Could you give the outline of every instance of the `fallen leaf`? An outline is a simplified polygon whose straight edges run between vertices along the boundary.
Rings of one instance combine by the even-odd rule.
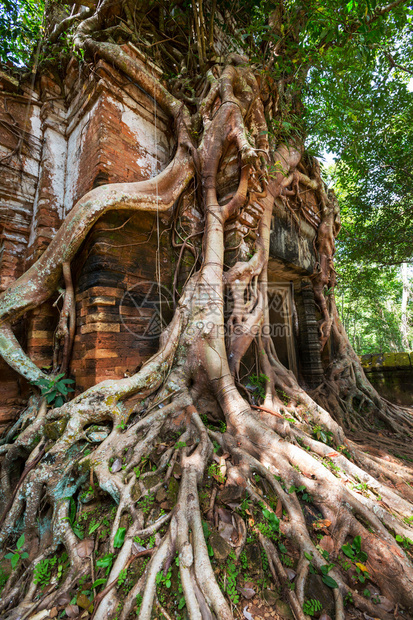
[[[115,459],[112,465],[111,470],[112,473],[115,473],[121,470],[122,466],[122,462],[120,458],[119,457]]]
[[[340,453],[334,452],[332,452],[326,455],[328,459],[329,458],[332,458],[340,455],[338,454]]]
[[[244,598],[248,599],[252,598],[255,594],[255,590],[252,588],[245,587],[243,588],[242,587],[238,588],[238,590],[242,595]]]
[[[361,563],[356,563],[356,566],[361,570],[364,572],[368,572],[368,569]]]
[[[222,538],[228,542],[231,546],[235,546],[238,541],[238,532],[231,523],[226,523],[220,520],[218,528],[218,531]]]
[[[321,548],[331,554],[334,550],[334,542],[332,537],[330,536],[325,536],[320,540],[320,544],[319,542]]]
[[[65,592],[61,593],[56,600],[57,605],[62,606],[64,606],[70,603],[70,596]]]
[[[285,571],[289,580],[292,581],[293,581],[296,576],[296,572],[290,568],[286,568]]]
[[[243,614],[246,619],[247,620],[254,620],[254,619],[251,613],[248,612],[248,606],[245,606],[243,610]]]
[[[55,618],[58,614],[58,610],[57,607],[53,607],[50,611],[49,613],[49,617],[51,618]]]
[[[232,525],[232,513],[228,510],[222,507],[219,507],[217,511],[220,520],[221,520],[226,523],[231,523]]]
[[[319,619],[320,620],[332,620],[330,616],[327,613],[323,612]]]
[[[66,615],[70,618],[75,618],[79,613],[79,608],[77,605],[73,605],[71,604],[66,607],[65,608]]]
[[[94,540],[89,538],[83,540],[79,543],[76,546],[77,553],[80,558],[84,558],[88,557],[92,554],[94,547]]]
[[[322,520],[318,520],[313,523],[313,527],[316,529],[320,529],[327,528],[331,525],[332,522],[330,520],[326,519],[320,519]]]

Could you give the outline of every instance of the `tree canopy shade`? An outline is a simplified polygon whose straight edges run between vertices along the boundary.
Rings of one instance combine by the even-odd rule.
[[[77,8],[50,2],[34,69],[48,88],[40,91],[50,135],[62,123],[61,138],[90,112],[90,84],[99,75],[99,89],[120,88],[118,77],[139,96],[137,109],[160,108],[175,144],[161,172],[133,179],[81,185],[92,189],[68,206],[64,220],[20,277],[10,280],[0,298],[0,353],[4,361],[31,384],[32,398],[0,442],[0,543],[8,547],[0,612],[5,620],[37,616],[38,607],[75,618],[88,609],[94,620],[151,620],[154,605],[164,617],[180,617],[183,606],[190,620],[232,620],[240,615],[240,594],[246,597],[241,567],[249,571],[245,546],[264,561],[259,590],[268,584],[287,601],[296,620],[321,611],[322,603],[310,597],[313,583],[327,589],[336,620],[346,620],[345,605],[351,605],[351,614],[390,620],[397,611],[407,619],[413,612],[413,533],[412,412],[382,399],[368,382],[339,317],[336,299],[335,240],[341,227],[337,196],[324,183],[314,151],[331,150],[340,156],[338,188],[347,204],[345,236],[360,244],[361,226],[377,224],[382,209],[407,212],[401,167],[411,151],[402,127],[412,108],[405,82],[411,65],[411,10],[408,2],[304,2],[101,0],[76,13]],[[137,369],[75,392],[70,372],[78,312],[86,324],[90,314],[76,310],[77,262],[100,218],[109,214],[154,218],[159,252],[161,234],[155,223],[164,218],[175,263],[173,317],[159,338],[159,349]],[[290,275],[297,288],[296,332],[307,330],[306,350],[318,364],[317,384],[282,363],[277,339],[272,337],[268,289],[271,275],[270,250],[274,228],[289,217],[293,225],[284,227],[299,246],[305,222],[310,267],[292,265],[282,255],[278,265],[291,298]],[[48,303],[61,303],[54,334],[52,371],[39,365],[15,333],[19,320]],[[96,333],[121,335],[116,307],[107,324],[95,309]],[[47,211],[50,150],[45,146],[40,162],[45,188],[41,208]],[[229,539],[225,564],[210,540]],[[394,261],[390,239],[382,233],[383,252]],[[177,285],[186,251],[192,267]],[[96,287],[103,307],[112,306],[106,289]],[[46,116],[53,99],[59,99],[59,115]],[[87,502],[95,502],[97,522],[89,520]],[[18,65],[28,60],[24,49],[12,58]],[[181,596],[164,596],[173,583]],[[300,322],[297,314],[309,311],[309,320]],[[79,591],[91,574],[88,590]],[[305,195],[313,201],[305,210]],[[237,225],[237,237],[227,235]]]

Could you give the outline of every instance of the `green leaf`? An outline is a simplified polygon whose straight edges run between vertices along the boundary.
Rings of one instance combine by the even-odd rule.
[[[99,527],[101,523],[99,522],[90,526],[89,529],[88,535],[90,535]]]
[[[117,531],[114,538],[114,548],[121,548],[124,542],[126,533],[126,528],[120,527]]]
[[[101,578],[99,579],[98,579],[93,583],[91,588],[92,590],[96,588],[101,585],[105,585],[107,581],[107,579]]]
[[[84,534],[83,532],[78,525],[74,525],[73,527],[73,531],[76,536],[81,540],[85,539],[84,538]]]
[[[11,563],[12,569],[16,569],[14,568],[16,567],[18,562],[19,562],[20,556],[18,553],[14,553],[11,559]]]
[[[25,536],[23,533],[19,538],[16,544],[16,549],[18,549],[19,550],[24,544],[25,540]]]
[[[312,561],[313,557],[312,554],[308,553],[309,552],[304,552],[305,558],[310,561]]]
[[[96,561],[96,566],[100,568],[104,568],[111,567],[113,563],[113,554],[109,553],[104,556]]]
[[[353,541],[352,546],[355,550],[357,555],[361,550],[361,536],[356,536]]]
[[[338,588],[338,584],[337,583],[333,578],[328,575],[323,575],[322,578],[323,583],[329,587],[332,588]]]
[[[395,540],[398,542],[403,542],[404,539],[403,538],[401,535],[396,535]]]
[[[56,385],[57,390],[62,394],[65,395],[67,395],[68,391],[68,388],[62,382],[58,382]]]
[[[29,556],[30,555],[26,552],[24,552],[21,554],[21,558],[23,559],[27,559]]]
[[[341,549],[345,555],[351,559],[355,559],[355,555],[353,550],[350,544],[348,543],[347,543],[341,547]]]

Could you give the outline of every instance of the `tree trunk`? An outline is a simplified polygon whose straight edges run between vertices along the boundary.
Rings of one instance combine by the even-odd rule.
[[[403,288],[402,294],[401,315],[401,321],[400,328],[402,339],[402,344],[405,351],[410,351],[411,348],[408,336],[409,328],[408,324],[407,311],[407,306],[410,294],[410,284],[408,274],[408,266],[405,262],[401,266],[401,273]]]

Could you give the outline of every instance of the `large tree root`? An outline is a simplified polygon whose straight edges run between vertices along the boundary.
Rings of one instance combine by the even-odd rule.
[[[69,266],[87,232],[99,216],[111,209],[167,211],[197,174],[204,224],[201,268],[187,280],[171,323],[161,337],[159,350],[133,377],[98,384],[59,408],[47,410],[46,403],[29,408],[0,445],[2,517],[0,539],[4,549],[15,549],[20,533],[25,534],[16,565],[5,585],[0,606],[2,617],[9,620],[30,616],[35,610],[67,607],[90,574],[89,602],[94,599],[93,619],[151,618],[155,606],[167,618],[177,611],[176,604],[162,597],[161,588],[173,578],[191,619],[231,620],[238,597],[234,574],[211,560],[207,540],[210,528],[223,523],[234,551],[229,562],[240,562],[248,533],[263,546],[274,585],[287,599],[296,620],[304,620],[309,574],[315,573],[333,590],[336,620],[345,618],[344,599],[373,617],[389,620],[393,616],[376,602],[413,611],[413,569],[410,550],[413,472],[365,452],[345,435],[344,412],[349,408],[352,426],[365,427],[339,389],[330,390],[341,414],[319,390],[316,403],[298,384],[293,374],[283,367],[264,328],[268,325],[267,268],[273,200],[296,181],[303,149],[283,144],[270,154],[259,86],[245,59],[234,56],[209,79],[196,118],[114,44],[94,42],[88,35],[98,25],[107,3],[103,2],[97,13],[78,28],[78,44],[108,58],[155,97],[176,122],[179,143],[172,163],[157,177],[147,182],[98,187],[78,202],[43,256],[0,298],[1,352],[10,365],[32,381],[44,376],[25,354],[10,329],[15,319],[56,293],[63,272],[65,294],[58,335],[64,350],[56,349],[56,367],[66,368],[73,337],[73,293]],[[329,313],[323,287],[334,284],[331,241],[337,229],[335,206],[323,188],[317,170],[303,181],[318,190],[325,220],[318,239],[321,270],[314,281],[323,316],[322,339],[336,338],[342,366],[351,355],[354,375],[349,388],[360,390],[358,368],[334,314]],[[246,212],[253,218],[256,239],[245,241],[254,249],[224,271],[225,222]],[[220,205],[216,187],[219,165],[231,147],[237,149],[240,169],[238,189],[230,200]],[[242,386],[249,399],[241,397],[239,373],[243,358],[256,347],[256,374],[265,376],[264,397],[259,402]],[[410,413],[392,410],[368,387],[364,392],[394,432],[411,432]],[[87,516],[89,497],[95,497],[97,511],[105,505],[112,518],[103,544],[95,532],[98,527]],[[163,514],[155,499],[175,480],[180,489]],[[191,124],[203,120],[203,137],[196,145],[190,137]],[[297,570],[295,591],[285,567],[287,553]],[[224,298],[226,289],[234,301],[229,321],[224,321]],[[199,491],[212,475],[213,485],[204,503]],[[375,601],[362,585],[373,582],[381,595]],[[268,181],[266,161],[277,162],[276,174]],[[83,542],[78,538],[84,514],[89,524]],[[319,545],[320,530],[329,551]],[[220,434],[215,426],[220,421],[226,428]],[[44,577],[45,565],[50,567],[49,578]],[[289,402],[279,399],[280,389]],[[30,551],[29,563],[22,554]]]

